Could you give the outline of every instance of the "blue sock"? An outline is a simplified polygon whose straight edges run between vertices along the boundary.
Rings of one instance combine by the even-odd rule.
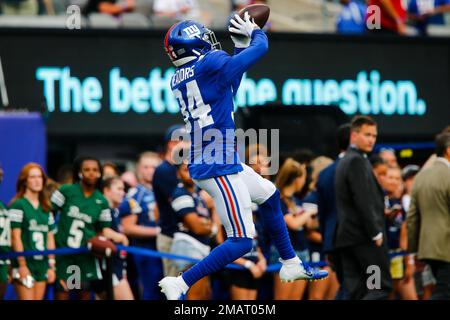
[[[288,232],[286,224],[284,220],[283,214],[281,210],[280,201],[280,194],[277,189],[274,194],[262,204],[259,207],[264,226],[268,231],[272,240],[280,255],[283,260],[287,260],[295,257],[296,255],[291,243]]]
[[[187,271],[182,274],[182,277],[186,284],[190,287],[203,277],[222,269],[230,263],[241,257],[252,250],[252,239],[248,238],[244,238],[230,237],[220,245],[211,251],[210,254]]]

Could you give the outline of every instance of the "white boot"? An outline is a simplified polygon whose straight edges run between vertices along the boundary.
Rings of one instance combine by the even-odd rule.
[[[163,292],[166,296],[167,300],[180,300],[180,299],[184,293],[185,295],[189,288],[181,276],[177,277],[164,277],[159,283],[160,288],[161,286],[161,292]]]
[[[312,268],[305,268],[302,263],[300,259],[296,256],[296,257],[288,260],[284,260],[280,258],[280,262],[282,263],[282,267],[280,270],[279,275],[282,282],[291,282],[297,280],[307,280],[311,281],[318,280],[328,277],[328,272],[324,270],[316,270]]]

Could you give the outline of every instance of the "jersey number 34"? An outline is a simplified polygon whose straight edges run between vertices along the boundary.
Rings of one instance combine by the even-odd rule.
[[[212,116],[210,115],[211,109],[210,104],[205,104],[202,97],[196,80],[193,80],[186,83],[187,107],[183,97],[181,91],[177,89],[173,90],[173,92],[179,103],[181,107],[181,111],[186,125],[186,130],[190,133],[192,130],[192,125],[197,121],[199,128],[203,128],[210,125],[214,123]],[[190,118],[192,119],[193,123],[191,123]]]

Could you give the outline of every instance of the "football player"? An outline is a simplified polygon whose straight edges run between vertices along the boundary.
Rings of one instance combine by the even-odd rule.
[[[314,280],[326,277],[328,272],[316,271],[304,266],[292,247],[280,206],[280,193],[270,181],[260,176],[252,169],[240,161],[236,150],[233,97],[236,93],[244,73],[268,51],[268,38],[246,12],[244,19],[235,14],[235,19],[231,19],[229,30],[235,46],[234,55],[230,56],[220,49],[220,45],[213,32],[201,24],[190,20],[180,22],[173,25],[168,31],[164,40],[165,51],[177,69],[171,81],[171,88],[179,104],[191,142],[189,172],[196,185],[211,195],[226,231],[228,239],[217,247],[205,258],[180,276],[163,278],[160,282],[160,286],[168,299],[180,299],[194,283],[207,275],[217,271],[244,255],[252,249],[252,241],[255,231],[250,203],[254,202],[260,206],[261,215],[279,253],[281,262],[280,279],[287,282],[301,279]]]
[[[73,177],[74,184],[67,184],[62,186],[52,194],[51,199],[54,209],[59,211],[57,230],[55,237],[56,247],[62,247],[79,248],[87,245],[88,240],[99,233],[117,243],[128,245],[128,240],[124,235],[111,229],[111,214],[108,202],[100,192],[100,183],[102,179],[101,166],[98,159],[89,157],[75,159]],[[90,300],[90,289],[92,289],[92,282],[101,279],[101,270],[97,259],[90,254],[81,254],[77,255],[56,256],[57,273],[56,290],[55,298],[59,300],[68,300],[70,296],[70,290],[76,290],[78,299]],[[77,269],[80,274],[79,284],[75,281],[67,281],[74,278]]]
[[[22,168],[17,183],[17,191],[15,196],[9,209],[9,213],[12,232],[12,247],[15,252],[34,250],[41,251],[55,249],[54,232],[54,220],[53,215],[50,211],[51,207],[50,201],[44,190],[47,178],[41,166],[35,163],[29,163]],[[14,286],[19,300],[43,300],[46,288],[46,283],[53,283],[55,280],[55,260],[53,255],[48,256],[38,255],[28,257],[20,257],[12,260]]]

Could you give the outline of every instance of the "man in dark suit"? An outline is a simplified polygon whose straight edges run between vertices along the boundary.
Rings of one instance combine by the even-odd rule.
[[[392,289],[392,283],[390,275],[388,251],[386,244],[384,213],[384,194],[373,173],[367,154],[371,152],[375,144],[377,136],[377,124],[372,118],[365,116],[356,116],[351,122],[350,146],[345,155],[340,161],[337,166],[335,183],[337,210],[337,222],[334,245],[342,267],[344,286],[349,299],[386,299]]]

